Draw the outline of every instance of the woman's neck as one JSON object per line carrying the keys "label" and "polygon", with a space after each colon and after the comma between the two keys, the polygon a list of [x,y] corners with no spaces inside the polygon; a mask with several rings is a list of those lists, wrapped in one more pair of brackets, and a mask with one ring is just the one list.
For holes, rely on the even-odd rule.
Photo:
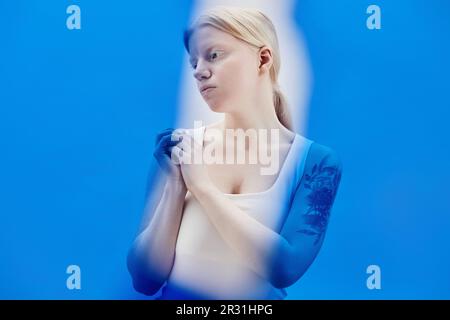
{"label": "woman's neck", "polygon": [[275,113],[274,117],[262,117],[261,113],[253,116],[241,114],[234,114],[226,113],[224,119],[222,123],[222,129],[241,129],[245,130],[252,129],[281,129],[281,125],[278,120]]}
{"label": "woman's neck", "polygon": [[296,134],[283,126],[278,119],[274,112],[274,118],[270,119],[259,117],[245,117],[242,115],[237,117],[227,112],[223,121],[218,122],[210,127],[218,129],[222,132],[222,141],[227,141],[227,132],[240,129],[247,133],[247,130],[256,130],[255,135],[259,136],[264,133],[260,131],[268,130],[265,134],[270,138],[273,134],[272,130],[278,130],[277,138],[278,136],[277,142],[271,141],[273,143],[288,143],[292,142]]}

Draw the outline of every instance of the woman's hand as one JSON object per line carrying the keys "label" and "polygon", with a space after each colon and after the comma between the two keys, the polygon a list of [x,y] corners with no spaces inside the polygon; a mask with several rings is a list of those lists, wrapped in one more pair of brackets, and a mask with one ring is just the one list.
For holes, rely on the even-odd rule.
{"label": "woman's hand", "polygon": [[182,176],[187,188],[194,194],[201,188],[210,188],[214,187],[211,181],[206,167],[203,160],[203,154],[202,145],[189,133],[185,133],[181,142],[177,145],[173,147],[172,156],[180,164]]}
{"label": "woman's hand", "polygon": [[167,176],[171,181],[184,183],[181,173],[180,166],[175,164],[171,159],[172,149],[175,146],[183,139],[180,132],[171,128],[169,128],[162,131],[156,136],[155,147],[153,154],[162,170]]}

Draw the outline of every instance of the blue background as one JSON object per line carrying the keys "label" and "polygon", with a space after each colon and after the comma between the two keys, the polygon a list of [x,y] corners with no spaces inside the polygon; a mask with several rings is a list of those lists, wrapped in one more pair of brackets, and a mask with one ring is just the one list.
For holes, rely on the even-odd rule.
{"label": "blue background", "polygon": [[[173,93],[179,85],[183,57],[182,32],[188,21],[192,1],[171,1],[149,2],[0,0],[0,299],[121,299],[148,298],[133,291],[125,262],[126,254],[140,223],[144,201],[147,176],[157,168],[152,158],[154,136],[160,130],[173,125],[176,118],[177,98]],[[288,290],[290,299],[338,299],[450,298],[450,212],[448,183],[450,179],[449,116],[450,2],[442,0],[353,1],[298,0],[293,15],[305,34],[314,74],[314,83],[309,112],[307,137],[338,151],[344,164],[344,172],[324,245],[318,257],[306,274]],[[66,269],[71,263],[81,266],[82,290],[66,289]],[[66,29],[66,7],[74,3],[81,7],[82,30]],[[366,8],[371,4],[380,5],[382,12],[382,30],[368,30]],[[368,290],[366,268],[372,264],[380,265],[382,290]]]}

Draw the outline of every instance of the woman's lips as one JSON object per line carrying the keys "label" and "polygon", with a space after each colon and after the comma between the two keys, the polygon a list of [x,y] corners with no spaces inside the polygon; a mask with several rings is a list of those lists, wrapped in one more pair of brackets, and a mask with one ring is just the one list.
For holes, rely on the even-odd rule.
{"label": "woman's lips", "polygon": [[214,89],[216,88],[214,87],[208,87],[204,89],[201,91],[202,94],[207,93],[213,90]]}

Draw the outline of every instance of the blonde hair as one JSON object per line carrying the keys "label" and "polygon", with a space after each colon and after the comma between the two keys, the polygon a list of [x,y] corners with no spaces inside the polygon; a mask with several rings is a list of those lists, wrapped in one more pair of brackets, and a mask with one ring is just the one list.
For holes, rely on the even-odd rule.
{"label": "blonde hair", "polygon": [[280,69],[280,56],[278,40],[275,28],[271,20],[263,13],[256,9],[225,6],[217,6],[213,8],[203,12],[195,21],[184,33],[184,45],[188,53],[190,53],[189,46],[189,40],[194,31],[198,28],[204,26],[212,26],[237,38],[253,46],[260,48],[266,46],[270,48],[272,52],[273,63],[269,73],[273,87],[273,97],[276,115],[281,124],[291,130],[293,129],[292,122],[287,101],[278,84],[278,77]]}

